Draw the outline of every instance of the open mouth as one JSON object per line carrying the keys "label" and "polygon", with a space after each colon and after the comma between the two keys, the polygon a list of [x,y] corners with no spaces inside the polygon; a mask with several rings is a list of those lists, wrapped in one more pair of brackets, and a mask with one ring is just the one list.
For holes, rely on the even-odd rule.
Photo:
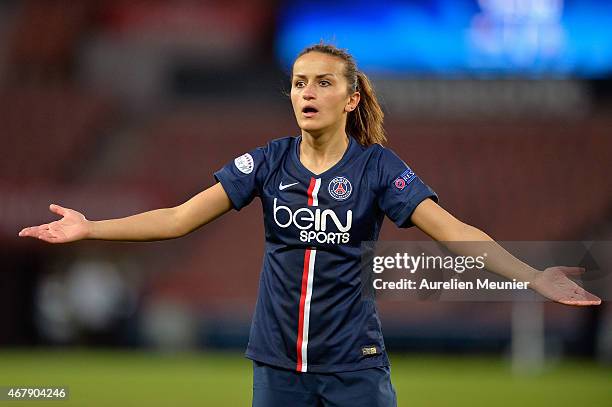
{"label": "open mouth", "polygon": [[302,112],[303,116],[308,117],[313,117],[318,111],[317,109],[313,107],[307,106],[302,109]]}

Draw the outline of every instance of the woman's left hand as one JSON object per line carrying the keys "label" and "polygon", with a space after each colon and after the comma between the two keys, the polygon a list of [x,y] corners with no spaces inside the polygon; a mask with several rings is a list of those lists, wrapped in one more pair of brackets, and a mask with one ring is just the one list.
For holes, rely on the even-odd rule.
{"label": "woman's left hand", "polygon": [[586,269],[578,267],[554,266],[546,269],[540,273],[539,272],[529,286],[531,288],[545,297],[557,302],[568,305],[581,306],[598,305],[601,303],[601,299],[595,295],[585,290],[567,276],[580,276]]}

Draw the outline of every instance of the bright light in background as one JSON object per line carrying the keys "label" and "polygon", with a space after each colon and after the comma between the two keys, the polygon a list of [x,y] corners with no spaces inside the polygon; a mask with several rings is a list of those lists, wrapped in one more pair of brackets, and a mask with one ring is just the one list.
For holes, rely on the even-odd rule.
{"label": "bright light in background", "polygon": [[37,325],[43,337],[48,340],[58,343],[69,343],[78,338],[79,334],[85,332],[100,332],[110,327],[119,318],[130,315],[136,311],[136,290],[125,280],[117,266],[112,262],[100,259],[81,259],[74,262],[66,271],[47,274],[42,278],[37,290],[36,300],[37,318]]}
{"label": "bright light in background", "polygon": [[324,40],[348,49],[355,56],[360,67],[369,73],[384,74],[404,74],[449,77],[484,76],[491,77],[571,77],[602,78],[612,74],[612,2],[601,0],[473,0],[392,1],[376,3],[359,0],[328,3],[320,0],[298,0],[286,4],[280,13],[276,44],[277,56],[287,68],[302,48]]}
{"label": "bright light in background", "polygon": [[514,66],[523,70],[538,69],[545,71],[554,71],[560,69],[551,64],[560,63],[566,50],[565,32],[561,20],[563,8],[563,0],[478,0],[482,12],[473,17],[469,30],[469,40],[474,51],[473,68],[493,68],[500,65]]}

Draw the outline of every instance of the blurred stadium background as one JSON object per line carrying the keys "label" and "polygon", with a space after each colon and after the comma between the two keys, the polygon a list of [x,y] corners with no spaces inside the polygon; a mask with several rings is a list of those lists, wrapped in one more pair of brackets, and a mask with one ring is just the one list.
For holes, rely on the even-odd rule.
{"label": "blurred stadium background", "polygon": [[[258,200],[239,213],[231,213],[187,237],[172,241],[148,243],[81,242],[62,246],[16,238],[22,227],[55,219],[47,205],[55,203],[81,211],[91,220],[124,216],[156,208],[177,205],[213,183],[212,173],[235,156],[277,137],[299,134],[287,96],[289,64],[302,47],[323,39],[350,50],[374,83],[385,109],[390,145],[440,196],[442,205],[461,219],[485,230],[497,240],[612,240],[612,4],[606,0],[448,0],[379,2],[269,1],[7,0],[0,2],[0,218],[0,385],[69,385],[73,405],[249,405],[252,367],[242,358],[255,301],[263,247],[261,208]],[[556,305],[491,303],[380,302],[379,307],[401,405],[612,405],[612,312],[608,303],[587,310]],[[398,230],[385,221],[382,240],[426,240],[419,230]]]}

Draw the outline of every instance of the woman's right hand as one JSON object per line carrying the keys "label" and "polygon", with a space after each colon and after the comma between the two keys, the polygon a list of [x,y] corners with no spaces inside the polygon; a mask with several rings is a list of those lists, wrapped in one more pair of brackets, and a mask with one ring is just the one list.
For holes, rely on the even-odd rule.
{"label": "woman's right hand", "polygon": [[33,237],[51,243],[65,243],[84,239],[88,237],[91,229],[91,222],[86,219],[84,215],[79,212],[72,209],[62,207],[51,203],[49,209],[53,212],[63,217],[62,219],[37,226],[26,227],[19,232],[19,237]]}

